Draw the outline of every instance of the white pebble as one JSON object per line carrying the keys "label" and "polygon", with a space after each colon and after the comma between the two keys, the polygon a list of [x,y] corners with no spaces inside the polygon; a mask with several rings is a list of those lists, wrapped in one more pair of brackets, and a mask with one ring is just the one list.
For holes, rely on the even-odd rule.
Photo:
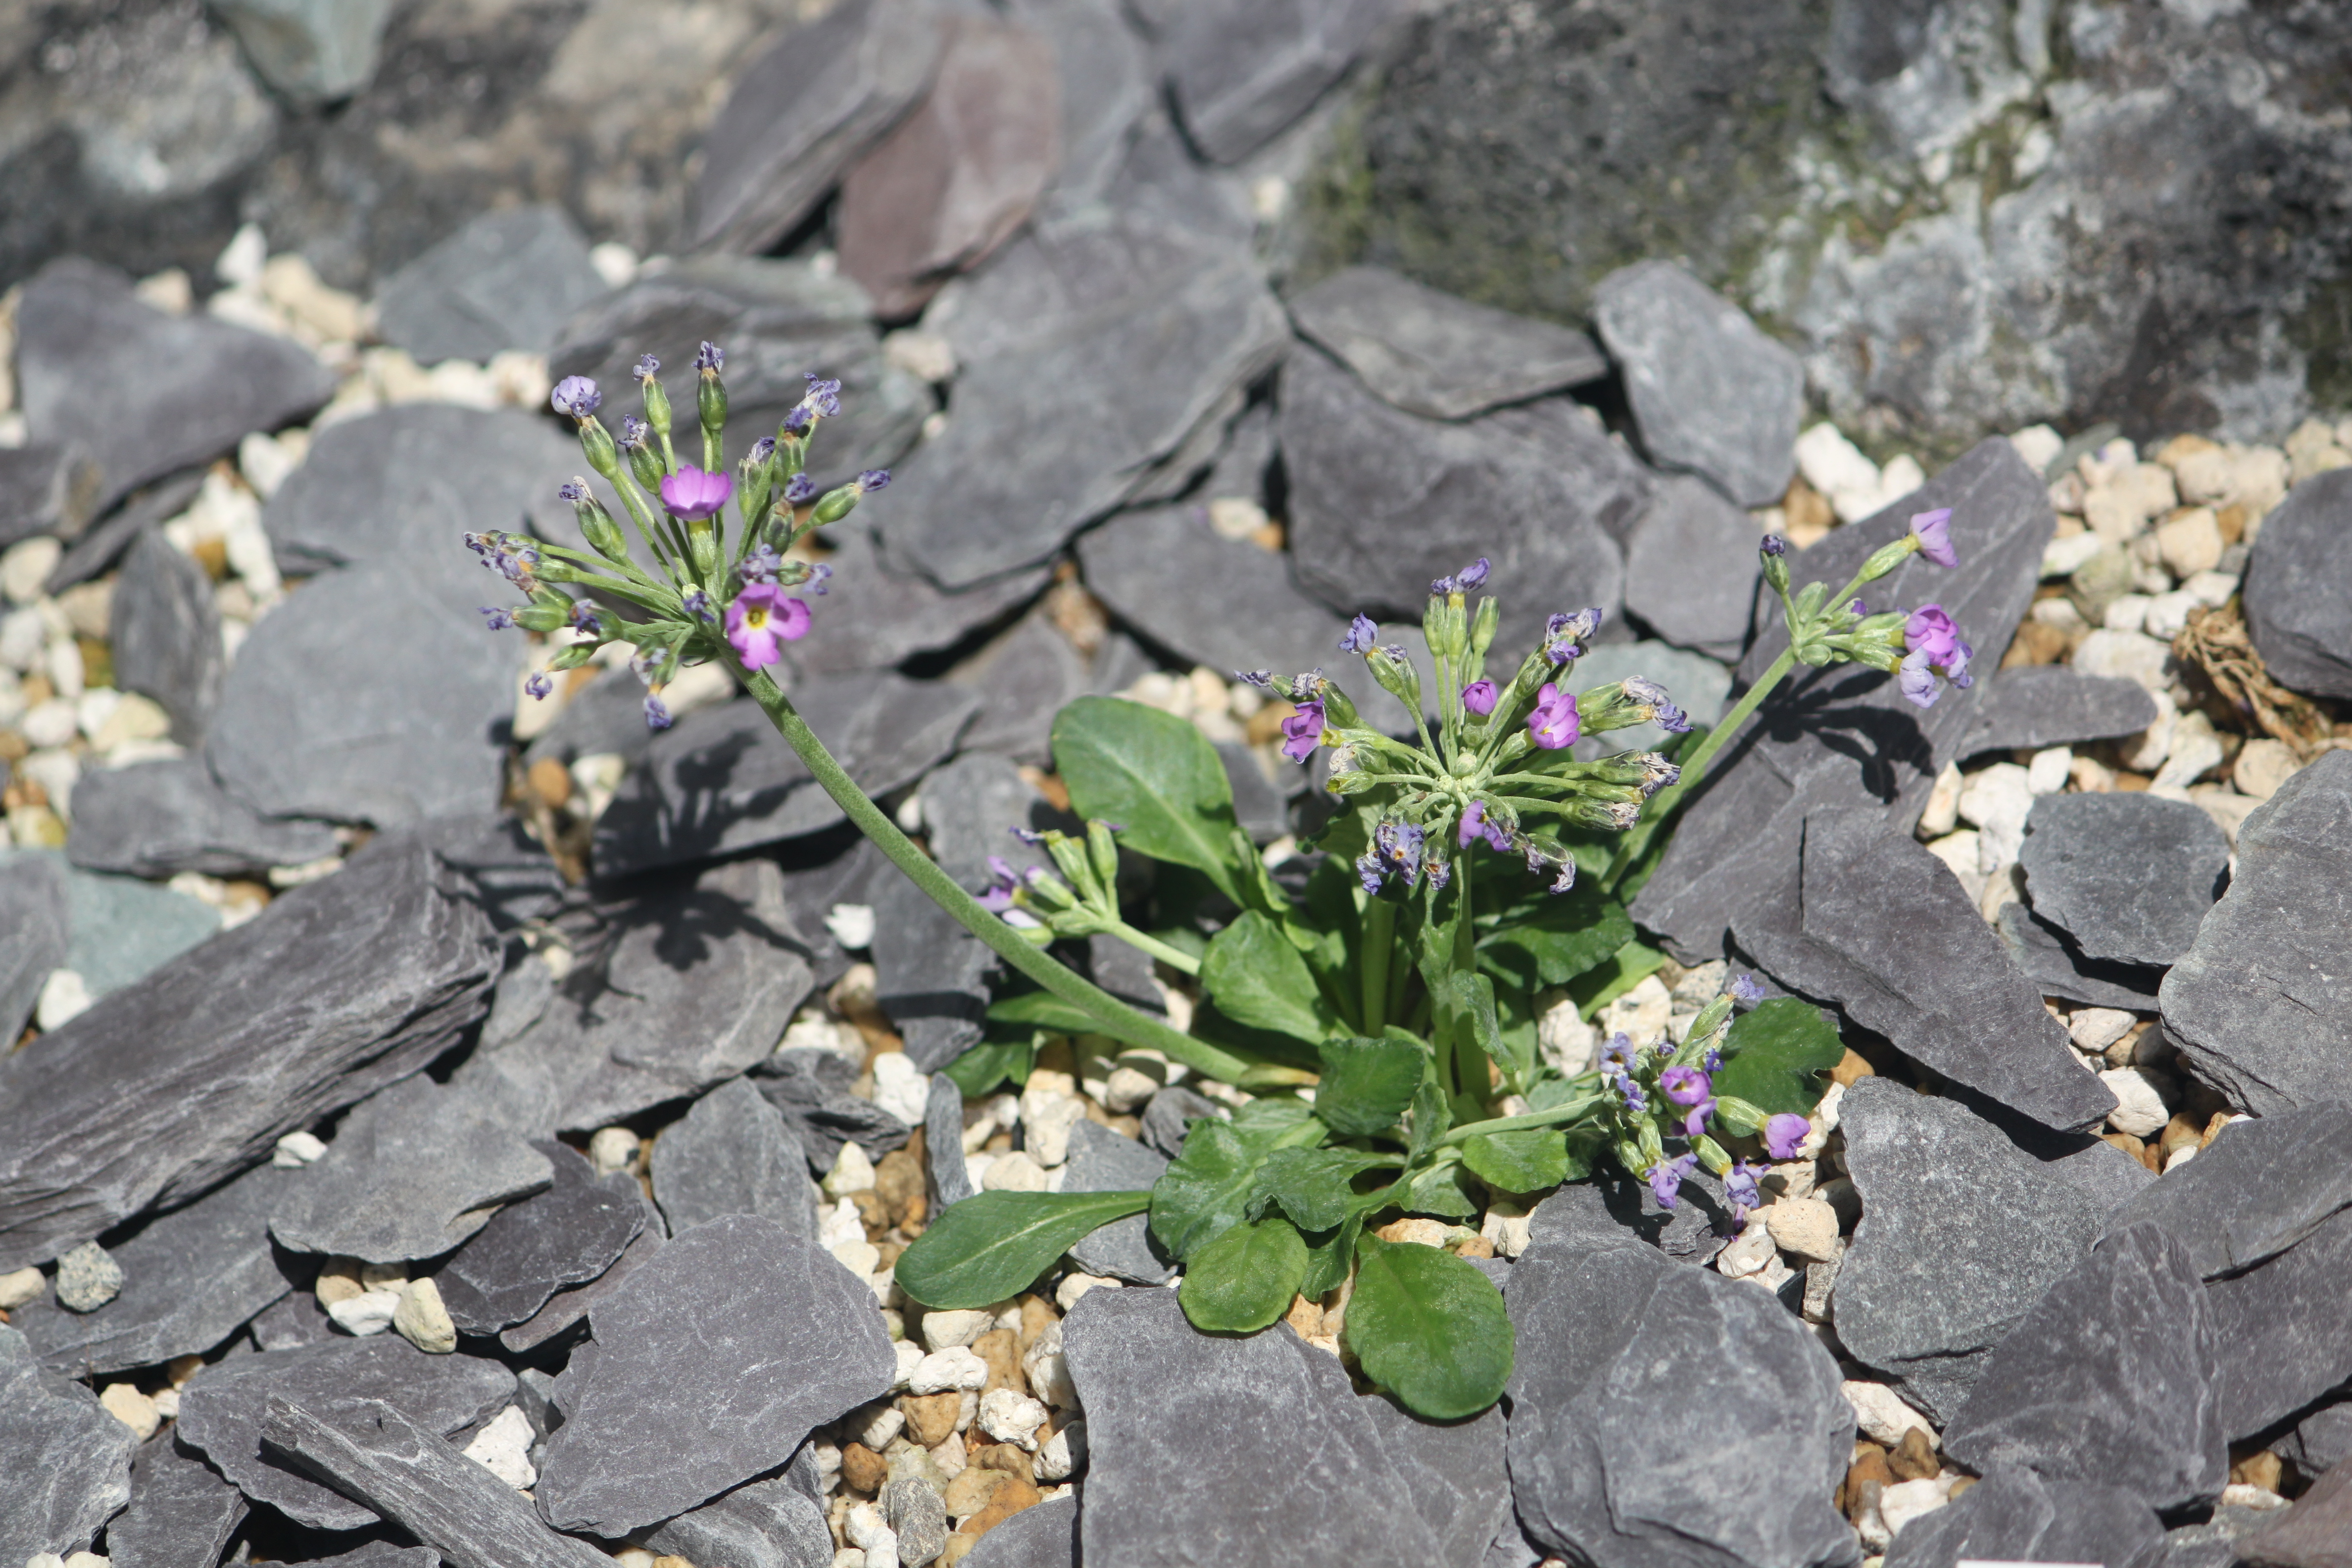
{"label": "white pebble", "polygon": [[988,1379],[988,1365],[974,1352],[964,1346],[952,1346],[926,1354],[909,1375],[908,1391],[918,1395],[984,1388]]}
{"label": "white pebble", "polygon": [[837,1243],[828,1249],[834,1257],[854,1274],[862,1279],[871,1277],[879,1269],[881,1258],[877,1247],[862,1237],[856,1240]]}
{"label": "white pebble", "polygon": [[2073,761],[2071,747],[2059,746],[2046,749],[2033,754],[2028,766],[2028,787],[2036,797],[2063,792],[2067,785]]}
{"label": "white pebble", "polygon": [[1123,1282],[1108,1277],[1098,1277],[1074,1270],[1060,1282],[1055,1290],[1055,1302],[1065,1313],[1068,1312],[1084,1295],[1093,1289],[1121,1289]]}
{"label": "white pebble", "polygon": [[872,1191],[876,1184],[875,1171],[870,1160],[860,1145],[853,1142],[845,1142],[833,1167],[820,1185],[827,1196],[839,1200],[857,1192]]}
{"label": "white pebble", "polygon": [[1673,1008],[1671,994],[1663,982],[1653,973],[1602,1008],[1596,1021],[1600,1034],[1604,1037],[1622,1032],[1636,1046],[1648,1044],[1664,1036]]}
{"label": "white pebble", "polygon": [[824,918],[824,924],[838,944],[846,951],[856,952],[870,947],[875,931],[875,912],[873,907],[866,904],[835,903]]}
{"label": "white pebble", "polygon": [[1509,1212],[1517,1206],[1497,1198],[1492,1202],[1482,1223],[1481,1235],[1494,1248],[1497,1255],[1508,1258],[1517,1258],[1531,1242],[1528,1218],[1526,1215]]}
{"label": "white pebble", "polygon": [[161,1423],[161,1415],[151,1399],[131,1384],[116,1383],[106,1385],[99,1396],[99,1404],[143,1441],[157,1430]]}
{"label": "white pebble", "polygon": [[1061,1324],[1058,1321],[1044,1329],[1023,1356],[1023,1372],[1031,1390],[1051,1406],[1063,1409],[1076,1408],[1077,1400],[1062,1350]]}
{"label": "white pebble", "polygon": [[1725,1247],[1715,1258],[1716,1268],[1727,1278],[1739,1279],[1760,1271],[1775,1255],[1775,1245],[1769,1230],[1760,1218],[1754,1218],[1738,1237]]}
{"label": "white pebble", "polygon": [[640,1136],[626,1128],[608,1127],[597,1131],[589,1140],[588,1152],[593,1168],[599,1175],[609,1174],[625,1169],[635,1162],[641,1144]]}
{"label": "white pebble", "polygon": [[308,1165],[324,1155],[327,1148],[325,1143],[307,1131],[299,1131],[284,1135],[277,1142],[271,1163],[275,1168],[294,1169]]}
{"label": "white pebble", "polygon": [[1882,1492],[1879,1500],[1879,1514],[1890,1536],[1898,1535],[1906,1525],[1917,1518],[1944,1507],[1948,1500],[1946,1487],[1937,1478],[1900,1482]]}
{"label": "white pebble", "polygon": [[29,605],[41,598],[43,586],[63,553],[63,547],[58,540],[44,535],[20,542],[0,553],[0,590],[11,604]]}
{"label": "white pebble", "polygon": [[1048,1418],[1045,1405],[1012,1389],[1003,1387],[989,1390],[979,1399],[978,1418],[982,1430],[1000,1442],[1016,1444],[1032,1454],[1039,1447],[1034,1433]]}
{"label": "white pebble", "polygon": [[61,967],[51,972],[45,981],[39,993],[35,1010],[36,1022],[44,1032],[58,1029],[89,1007],[93,1002],[83,976],[77,971]]}
{"label": "white pebble", "polygon": [[520,1491],[534,1485],[538,1475],[528,1456],[536,1436],[527,1417],[520,1407],[510,1404],[477,1433],[463,1450],[464,1456],[481,1465],[502,1482]]}
{"label": "white pebble", "polygon": [[329,1304],[326,1309],[328,1315],[336,1324],[355,1336],[365,1337],[379,1333],[391,1327],[403,1298],[400,1290],[369,1290]]}
{"label": "white pebble", "polygon": [[873,1059],[874,1103],[912,1127],[924,1122],[931,1078],[920,1071],[904,1052],[885,1052]]}
{"label": "white pebble", "polygon": [[866,1406],[850,1418],[855,1422],[859,1415],[872,1412],[871,1417],[863,1427],[855,1430],[855,1436],[860,1444],[878,1454],[905,1429],[906,1420],[904,1414],[893,1405]]}
{"label": "white pebble", "polygon": [[2034,800],[2028,770],[2016,764],[2004,763],[1991,765],[1965,779],[1958,801],[1958,816],[1979,830],[1979,869],[1988,872],[2019,858],[2025,822]]}
{"label": "white pebble", "polygon": [[28,744],[37,750],[68,746],[79,733],[79,716],[77,705],[61,698],[52,698],[26,710],[16,727]]}
{"label": "white pebble", "polygon": [[1087,1456],[1085,1422],[1074,1421],[1055,1433],[1038,1448],[1034,1467],[1036,1479],[1048,1481],[1066,1480],[1084,1467]]}
{"label": "white pebble", "polygon": [[2129,1032],[2137,1021],[2134,1014],[2124,1010],[2097,1007],[2084,1007],[2074,1013],[2068,1022],[2068,1037],[2076,1048],[2089,1054],[2101,1054]]}
{"label": "white pebble", "polygon": [[819,1242],[829,1249],[851,1242],[863,1242],[866,1238],[863,1222],[854,1201],[845,1198],[835,1205],[821,1208]]}
{"label": "white pebble", "polygon": [[1906,1433],[1915,1428],[1924,1432],[1931,1447],[1937,1447],[1937,1436],[1926,1417],[1901,1399],[1892,1389],[1881,1384],[1849,1380],[1841,1384],[1843,1394],[1855,1414],[1857,1424],[1864,1436],[1890,1449],[1899,1447]]}
{"label": "white pebble", "polygon": [[908,1384],[915,1370],[924,1359],[926,1352],[921,1347],[905,1340],[894,1341],[892,1347],[897,1365],[892,1387],[894,1392],[905,1389]]}
{"label": "white pebble", "polygon": [[926,1345],[935,1352],[955,1347],[968,1347],[994,1325],[994,1314],[985,1310],[933,1310],[926,1314],[921,1322],[921,1333]]}
{"label": "white pebble", "polygon": [[2138,1068],[2126,1067],[2105,1070],[2097,1075],[2116,1097],[2119,1105],[2107,1118],[2108,1128],[2144,1139],[2165,1127],[2170,1117],[2155,1086]]}
{"label": "white pebble", "polygon": [[1821,1198],[1785,1199],[1762,1210],[1769,1233],[1776,1246],[1810,1261],[1823,1262],[1834,1260],[1841,1253],[1839,1217],[1833,1208]]}
{"label": "white pebble", "polygon": [[399,1293],[392,1327],[419,1350],[429,1354],[449,1354],[457,1349],[457,1331],[433,1279],[424,1278],[408,1283]]}
{"label": "white pebble", "polygon": [[0,1310],[12,1310],[43,1296],[47,1289],[45,1278],[37,1268],[26,1267],[0,1276]]}
{"label": "white pebble", "polygon": [[1032,1092],[1022,1096],[1021,1110],[1026,1155],[1043,1169],[1062,1165],[1066,1160],[1070,1129],[1085,1116],[1085,1102],[1070,1092],[1039,1094]]}
{"label": "white pebble", "polygon": [[1015,1151],[992,1158],[982,1176],[983,1190],[994,1191],[1039,1192],[1047,1189],[1046,1173],[1031,1155],[1024,1152]]}
{"label": "white pebble", "polygon": [[1596,1026],[1580,1016],[1576,1000],[1564,994],[1542,1011],[1537,1025],[1538,1050],[1544,1061],[1570,1078],[1588,1069],[1600,1037]]}

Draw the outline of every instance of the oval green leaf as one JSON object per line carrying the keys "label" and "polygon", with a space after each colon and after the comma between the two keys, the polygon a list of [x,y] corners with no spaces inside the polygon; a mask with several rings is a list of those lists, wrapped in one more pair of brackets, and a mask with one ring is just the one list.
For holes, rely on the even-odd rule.
{"label": "oval green leaf", "polygon": [[1454,1420],[1475,1415],[1492,1405],[1504,1389],[1513,1365],[1513,1331],[1501,1294],[1475,1266],[1437,1249],[1412,1243],[1389,1244],[1367,1234],[1359,1240],[1357,1281],[1346,1310],[1344,1333],[1365,1373],[1416,1414],[1433,1420]]}
{"label": "oval green leaf", "polygon": [[1837,1029],[1818,1007],[1796,998],[1781,997],[1765,1001],[1733,1022],[1724,1042],[1725,1067],[1715,1078],[1716,1092],[1749,1101],[1768,1113],[1811,1114],[1824,1089],[1817,1076],[1839,1064],[1845,1049]]}
{"label": "oval green leaf", "polygon": [[1200,973],[1200,982],[1223,1014],[1239,1023],[1314,1044],[1331,1034],[1334,1023],[1301,953],[1275,922],[1255,910],[1245,910],[1209,942]]}
{"label": "oval green leaf", "polygon": [[1142,1191],[1077,1194],[996,1191],[981,1193],[949,1206],[900,1256],[894,1273],[909,1298],[938,1310],[978,1309],[1013,1298],[1035,1281],[1068,1247],[1102,1226],[1148,1208],[1152,1194]]}
{"label": "oval green leaf", "polygon": [[1245,903],[1240,872],[1232,861],[1234,818],[1230,782],[1213,748],[1192,723],[1133,701],[1087,696],[1061,709],[1052,726],[1052,748],[1058,771],[1079,816],[1120,824],[1125,846],[1157,859],[1189,866],[1205,874],[1235,903]]}
{"label": "oval green leaf", "polygon": [[1421,1087],[1428,1058],[1427,1052],[1413,1039],[1388,1037],[1328,1039],[1318,1044],[1324,1069],[1316,1095],[1316,1114],[1341,1136],[1372,1136],[1395,1126]]}
{"label": "oval green leaf", "polygon": [[1284,1218],[1274,1215],[1261,1221],[1234,1225],[1190,1258],[1179,1292],[1180,1303],[1192,1325],[1205,1331],[1250,1332],[1267,1327],[1287,1310],[1307,1269],[1307,1248],[1297,1229]]}

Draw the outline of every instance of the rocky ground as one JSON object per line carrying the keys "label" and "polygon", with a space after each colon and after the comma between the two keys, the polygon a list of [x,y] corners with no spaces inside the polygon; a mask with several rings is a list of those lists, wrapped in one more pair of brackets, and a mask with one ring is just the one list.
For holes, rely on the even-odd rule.
{"label": "rocky ground", "polygon": [[[1838,383],[1679,265],[1645,260],[1593,274],[1588,331],[1480,306],[1375,267],[1293,277],[1287,208],[1388,14],[1375,4],[1307,4],[1244,38],[1206,8],[1023,0],[999,10],[848,1],[755,48],[789,7],[705,6],[636,103],[636,138],[583,184],[604,8],[416,6],[292,62],[196,12],[63,8],[0,91],[0,113],[84,138],[51,195],[108,174],[59,84],[199,79],[256,124],[242,196],[173,163],[145,213],[5,233],[24,279],[0,307],[0,753],[8,763],[0,972],[0,1552],[205,1568],[220,1561],[799,1568],[1241,1561],[1950,1565],[1963,1557],[2190,1566],[2340,1562],[2352,1533],[2343,1067],[2352,1037],[2352,419],[2204,434],[2054,415],[1933,463],[1845,405]],[[1672,1212],[1622,1179],[1490,1198],[1472,1224],[1392,1215],[1381,1233],[1484,1260],[1512,1310],[1518,1368],[1503,1405],[1451,1428],[1418,1423],[1356,1384],[1342,1289],[1247,1341],[1191,1331],[1139,1217],[1098,1231],[1024,1295],[985,1311],[923,1311],[889,1268],[940,1209],[980,1189],[1131,1190],[1239,1097],[1148,1053],[1057,1040],[1019,1090],[966,1097],[944,1069],[983,1036],[991,957],[867,848],[721,673],[670,687],[675,729],[649,734],[627,669],[592,666],[524,698],[555,646],[484,636],[466,529],[573,529],[554,489],[583,464],[544,403],[551,380],[661,356],[682,399],[698,340],[722,342],[740,440],[774,425],[813,370],[845,384],[816,466],[899,475],[820,546],[835,573],[788,670],[794,700],[861,781],[968,886],[1066,809],[1046,726],[1072,697],[1111,692],[1189,718],[1217,748],[1269,865],[1296,861],[1318,782],[1274,752],[1286,710],[1228,673],[1328,664],[1347,614],[1411,615],[1428,579],[1490,556],[1511,642],[1553,609],[1609,609],[1580,686],[1646,673],[1706,721],[1780,651],[1758,596],[1757,541],[1785,534],[1797,583],[1843,581],[1919,509],[1951,506],[1958,571],[1909,563],[1873,595],[1944,604],[1976,644],[1978,681],[1922,712],[1851,666],[1792,681],[1727,758],[1633,910],[1658,965],[1602,999],[1543,998],[1543,1049],[1572,1071],[1612,1033],[1677,1037],[1733,971],[1833,1011],[1848,1046],[1806,1142],[1743,1228],[1702,1179]],[[1102,938],[1073,956],[1112,990],[1183,1022],[1185,982]],[[471,150],[445,167],[397,128],[420,122]],[[698,140],[690,186],[657,171]]]}

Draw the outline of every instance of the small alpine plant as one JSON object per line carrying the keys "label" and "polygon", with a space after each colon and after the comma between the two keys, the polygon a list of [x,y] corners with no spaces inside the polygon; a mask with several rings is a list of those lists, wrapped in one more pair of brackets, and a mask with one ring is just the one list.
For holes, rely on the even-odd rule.
{"label": "small alpine plant", "polygon": [[[1359,615],[1338,645],[1400,709],[1378,723],[1326,672],[1237,674],[1289,706],[1280,750],[1295,763],[1320,762],[1329,816],[1277,874],[1238,825],[1223,763],[1189,721],[1121,699],[1081,698],[1055,717],[1054,757],[1083,832],[1016,832],[1051,865],[996,861],[979,896],[952,881],[848,778],[772,679],[781,645],[811,634],[829,569],[795,548],[888,482],[879,470],[822,491],[805,472],[809,438],[838,408],[838,384],[811,377],[808,395],[730,475],[723,467],[723,353],[707,343],[698,359],[702,466],[678,463],[655,361],[639,362],[645,414],[606,432],[594,384],[569,377],[552,396],[650,554],[648,571],[585,478],[564,488],[593,553],[499,533],[467,539],[529,602],[485,612],[491,625],[571,636],[551,668],[574,668],[614,639],[630,644],[652,726],[668,723],[660,691],[686,664],[719,662],[751,694],[827,793],[893,862],[1030,983],[990,1009],[991,1035],[946,1070],[971,1095],[1022,1081],[1057,1037],[1098,1058],[1134,1047],[1242,1091],[1231,1118],[1194,1121],[1181,1154],[1150,1192],[977,1194],[944,1209],[898,1260],[900,1288],[934,1310],[989,1307],[1024,1291],[1096,1227],[1139,1212],[1181,1276],[1179,1301],[1202,1330],[1251,1332],[1345,1285],[1344,1343],[1365,1376],[1424,1417],[1466,1417],[1497,1398],[1511,1370],[1511,1328],[1498,1291],[1475,1267],[1445,1249],[1381,1239],[1372,1229],[1390,1215],[1473,1222],[1496,1196],[1520,1204],[1612,1164],[1668,1207],[1696,1201],[1732,1226],[1760,1205],[1765,1163],[1796,1156],[1839,1039],[1816,1009],[1736,977],[1677,1039],[1612,1037],[1593,1061],[1546,1059],[1538,1021],[1554,1006],[1588,1016],[1664,962],[1638,941],[1623,905],[1664,850],[1658,832],[1725,742],[1795,666],[1858,662],[1892,674],[1916,704],[1969,681],[1970,647],[1939,605],[1872,614],[1855,594],[1915,552],[1949,567],[1948,510],[1926,512],[1834,595],[1819,583],[1791,595],[1782,542],[1763,541],[1762,574],[1780,598],[1790,646],[1713,730],[1695,725],[1662,688],[1638,677],[1573,693],[1573,668],[1603,620],[1600,608],[1550,615],[1536,647],[1504,677],[1486,668],[1502,618],[1485,560],[1432,584],[1422,626],[1430,671]],[[1197,999],[1185,1027],[1118,999],[1061,961],[1055,944],[1103,935],[1131,944]],[[1647,723],[1671,737],[1662,749],[1578,755],[1580,743]]]}

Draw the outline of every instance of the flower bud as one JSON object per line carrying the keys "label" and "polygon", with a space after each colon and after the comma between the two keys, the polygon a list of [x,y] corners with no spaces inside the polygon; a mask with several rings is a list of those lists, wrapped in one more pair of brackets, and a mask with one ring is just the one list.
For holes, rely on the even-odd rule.
{"label": "flower bud", "polygon": [[810,521],[813,526],[823,527],[840,521],[854,510],[861,494],[859,487],[854,482],[826,492],[817,501],[812,512]]}
{"label": "flower bud", "polygon": [[1723,1127],[1737,1134],[1751,1133],[1762,1129],[1769,1119],[1769,1114],[1760,1108],[1742,1099],[1728,1095],[1718,1095],[1715,1115]]}
{"label": "flower bud", "polygon": [[651,492],[657,492],[665,475],[660,457],[647,445],[641,443],[628,448],[628,459],[631,470],[640,486]]}
{"label": "flower bud", "polygon": [[1384,645],[1374,647],[1365,658],[1378,684],[1406,705],[1410,712],[1417,719],[1423,714],[1420,680],[1417,668],[1401,646]]}
{"label": "flower bud", "polygon": [[590,545],[607,559],[625,563],[631,556],[621,529],[582,479],[576,479],[566,489],[572,502],[577,522]]}
{"label": "flower bud", "polygon": [[641,381],[646,420],[657,437],[667,438],[672,431],[672,409],[666,390],[656,378],[647,374]]}
{"label": "flower bud", "polygon": [[722,381],[715,369],[707,369],[701,373],[698,386],[698,412],[702,433],[707,447],[714,447],[719,442],[728,416],[728,396]]}
{"label": "flower bud", "polygon": [[1868,558],[1859,574],[1862,581],[1871,581],[1884,576],[1894,570],[1920,548],[1917,534],[1907,533],[1900,539],[1878,550]]}
{"label": "flower bud", "polygon": [[1762,575],[1776,594],[1786,594],[1790,580],[1789,570],[1784,557],[1786,546],[1783,542],[1773,536],[1767,536],[1760,552]]}
{"label": "flower bud", "polygon": [[1470,634],[1470,650],[1475,658],[1483,660],[1491,647],[1497,629],[1499,614],[1498,602],[1491,597],[1482,600],[1475,615]]}
{"label": "flower bud", "polygon": [[1087,845],[1095,875],[1108,894],[1115,893],[1118,873],[1118,854],[1113,825],[1097,819],[1090,819],[1087,824]]}
{"label": "flower bud", "polygon": [[610,434],[593,415],[579,419],[578,428],[583,452],[591,468],[609,481],[617,485],[620,481],[619,450]]}
{"label": "flower bud", "polygon": [[1360,715],[1346,694],[1333,683],[1326,680],[1320,693],[1328,723],[1340,728],[1352,728],[1360,726]]}

